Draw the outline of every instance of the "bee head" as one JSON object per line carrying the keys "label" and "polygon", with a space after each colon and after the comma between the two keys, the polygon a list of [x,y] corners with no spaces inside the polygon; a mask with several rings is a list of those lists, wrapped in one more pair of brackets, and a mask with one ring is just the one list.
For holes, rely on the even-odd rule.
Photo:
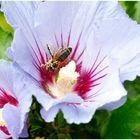
{"label": "bee head", "polygon": [[54,62],[49,63],[45,66],[47,67],[49,71],[55,71],[55,70],[58,66],[58,62],[56,61]]}
{"label": "bee head", "polygon": [[72,52],[72,48],[68,48],[69,52],[71,53]]}

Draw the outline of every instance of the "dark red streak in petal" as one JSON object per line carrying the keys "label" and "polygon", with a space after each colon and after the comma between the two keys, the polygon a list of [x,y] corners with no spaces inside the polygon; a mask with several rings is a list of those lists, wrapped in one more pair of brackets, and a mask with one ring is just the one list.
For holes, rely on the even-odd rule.
{"label": "dark red streak in petal", "polygon": [[60,47],[58,41],[57,36],[55,34],[55,39],[57,47],[59,48]]}
{"label": "dark red streak in petal", "polygon": [[69,47],[71,36],[71,28],[68,36],[67,45],[67,47]]}
{"label": "dark red streak in petal", "polygon": [[4,126],[5,127],[1,126],[0,125],[0,130],[3,131],[6,135],[10,135],[6,127]]}
{"label": "dark red streak in petal", "polygon": [[78,40],[74,50],[71,56],[72,61],[74,59],[77,52],[79,46],[82,33],[81,33]]}
{"label": "dark red streak in petal", "polygon": [[4,108],[2,107],[7,103],[9,103],[15,106],[18,106],[18,102],[17,99],[16,99],[7,93],[4,89],[0,88],[0,108]]}
{"label": "dark red streak in petal", "polygon": [[61,31],[61,47],[63,48],[64,47],[63,40],[63,35]]}
{"label": "dark red streak in petal", "polygon": [[[74,88],[74,91],[85,100],[90,97],[86,94],[95,87],[100,85],[102,83],[98,82],[98,81],[102,79],[108,75],[105,73],[103,75],[104,70],[108,68],[108,66],[105,67],[100,70],[98,70],[105,59],[107,57],[103,57],[103,59],[99,62],[98,62],[97,66],[96,64],[99,58],[100,52],[101,51],[99,51],[95,60],[91,68],[92,69],[86,70],[82,70],[82,72],[79,72],[79,68],[78,71],[80,74],[80,76]],[[93,92],[93,94],[94,96],[95,92]],[[80,69],[82,69],[82,64],[81,67]],[[92,95],[90,96],[91,98],[92,96]],[[97,71],[96,73],[94,72]]]}

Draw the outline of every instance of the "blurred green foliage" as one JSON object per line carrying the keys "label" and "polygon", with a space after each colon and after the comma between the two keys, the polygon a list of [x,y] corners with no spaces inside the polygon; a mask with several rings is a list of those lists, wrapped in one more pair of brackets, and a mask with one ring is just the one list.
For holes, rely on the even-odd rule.
{"label": "blurred green foliage", "polygon": [[11,44],[13,37],[13,30],[11,26],[7,23],[3,13],[1,11],[0,13],[0,58],[7,59],[8,59],[6,55],[5,56],[4,52],[7,48],[11,46]]}
{"label": "blurred green foliage", "polygon": [[8,59],[6,55],[5,56],[4,52],[8,47],[10,47],[12,39],[12,37],[11,33],[7,32],[5,32],[1,27],[0,30],[0,58],[7,59]]}
{"label": "blurred green foliage", "polygon": [[136,18],[135,15],[136,11],[136,7],[137,1],[120,1],[120,3],[124,8],[130,17],[134,19]]}
{"label": "blurred green foliage", "polygon": [[[30,110],[28,123],[29,129],[29,138],[51,138],[49,139],[56,138],[77,138],[81,139],[86,138],[84,139],[93,138],[113,138],[111,139],[120,138],[140,138],[140,79],[138,76],[135,81],[129,82],[131,81],[127,81],[123,84],[128,92],[128,99],[126,103],[121,107],[120,108],[113,111],[97,110],[93,118],[90,123],[86,124],[82,124],[78,125],[72,124],[71,125],[67,124],[63,117],[63,114],[60,112],[53,123],[45,123],[43,119],[41,118],[40,113],[41,105],[37,102],[35,98],[33,96],[33,102]],[[6,21],[2,12],[0,12],[0,58],[2,58],[6,59],[8,58],[4,55],[4,51],[9,47],[10,47],[13,36],[13,30]],[[138,1],[120,1],[120,3],[132,19],[136,20],[139,24],[140,22],[140,2]]]}
{"label": "blurred green foliage", "polygon": [[134,20],[136,20],[139,24],[140,22],[140,1],[119,1],[121,5],[126,11],[129,16]]}
{"label": "blurred green foliage", "polygon": [[128,99],[126,103],[120,108],[112,112],[111,116],[107,122],[105,124],[102,129],[102,133],[101,134],[102,138],[117,138],[121,139],[132,138],[132,139],[136,138],[140,138],[140,96],[136,96],[138,97],[132,99]]}
{"label": "blurred green foliage", "polygon": [[5,18],[3,13],[0,11],[0,26],[3,30],[3,31],[13,34],[13,29],[12,28],[7,22]]}

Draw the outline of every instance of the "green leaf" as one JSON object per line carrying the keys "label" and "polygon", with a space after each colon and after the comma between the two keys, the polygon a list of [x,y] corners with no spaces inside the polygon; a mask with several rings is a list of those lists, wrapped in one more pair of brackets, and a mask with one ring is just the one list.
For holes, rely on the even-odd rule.
{"label": "green leaf", "polygon": [[2,28],[0,28],[0,58],[7,59],[8,59],[6,55],[5,56],[4,52],[7,48],[11,46],[12,38],[12,37],[11,33],[8,33],[2,30]]}
{"label": "green leaf", "polygon": [[58,139],[71,139],[71,136],[67,133],[63,134],[65,133],[61,133],[57,135],[58,137]]}
{"label": "green leaf", "polygon": [[138,77],[133,81],[125,81],[124,85],[127,90],[128,94],[128,98],[136,98],[139,94],[140,96],[140,85],[139,87],[140,83],[140,77]]}
{"label": "green leaf", "polygon": [[13,29],[12,28],[7,22],[4,16],[3,12],[0,11],[0,26],[5,32],[9,32],[9,33],[13,34]]}
{"label": "green leaf", "polygon": [[135,18],[140,25],[140,7],[139,9],[140,5],[140,1],[138,1],[136,5],[136,9]]}
{"label": "green leaf", "polygon": [[110,119],[106,123],[102,129],[101,134],[102,138],[110,138],[114,139],[121,138],[140,138],[139,131],[138,132],[140,125],[140,95],[136,98],[128,99],[125,105],[118,109],[112,112]]}
{"label": "green leaf", "polygon": [[140,1],[119,1],[119,2],[123,8],[124,8],[126,12],[132,19],[138,21],[136,22],[140,24],[140,7],[139,9],[140,5]]}
{"label": "green leaf", "polygon": [[125,9],[127,14],[133,19],[135,19],[135,14],[137,9],[136,8],[137,1],[120,1],[120,3],[124,9]]}
{"label": "green leaf", "polygon": [[138,127],[137,127],[133,130],[133,134],[137,135],[140,139],[140,126]]}
{"label": "green leaf", "polygon": [[66,121],[64,120],[63,113],[60,111],[57,115],[55,119],[55,121],[59,127],[64,127],[66,125]]}

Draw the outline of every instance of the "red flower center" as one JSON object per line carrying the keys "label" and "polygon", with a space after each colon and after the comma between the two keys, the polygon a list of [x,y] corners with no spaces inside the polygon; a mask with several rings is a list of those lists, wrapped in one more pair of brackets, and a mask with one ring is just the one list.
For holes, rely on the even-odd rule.
{"label": "red flower center", "polygon": [[[79,77],[73,89],[73,91],[86,100],[87,99],[92,97],[90,96],[89,98],[88,93],[88,92],[95,87],[101,84],[99,81],[105,77],[108,74],[104,73],[105,69],[109,66],[105,66],[105,67],[100,69],[100,67],[105,59],[107,58],[105,57],[102,59],[99,58],[100,52],[99,50],[97,57],[96,55],[96,57],[95,62],[91,63],[91,68],[87,70],[88,69],[85,69],[82,63],[87,60],[85,60],[80,59],[82,58],[86,48],[84,48],[81,52],[81,48],[79,52],[80,42],[80,41],[82,33],[79,36],[79,38],[74,48],[73,46],[71,54],[69,54],[68,58],[59,65],[58,69],[54,71],[50,71],[47,67],[42,67],[43,64],[44,66],[49,63],[51,58],[49,58],[47,53],[46,51],[45,56],[42,54],[40,49],[37,43],[36,44],[38,52],[37,54],[34,50],[33,50],[35,54],[36,60],[34,64],[35,66],[38,70],[40,74],[40,76],[42,80],[40,81],[38,81],[40,85],[46,92],[47,93],[49,93],[48,86],[46,89],[46,85],[55,83],[54,82],[54,78],[58,76],[57,75],[59,72],[60,68],[61,68],[67,65],[70,61],[74,61],[76,64],[76,69],[75,71],[79,73],[80,76]],[[61,42],[59,43],[57,38],[55,35],[56,46],[57,50],[56,51],[57,53],[58,49],[64,49],[64,46],[66,49],[70,47],[71,33],[71,31],[68,36],[68,39],[66,43],[65,44],[67,45],[64,45],[64,44],[63,39],[63,35],[61,32]],[[39,55],[39,56],[37,55],[38,53]],[[53,55],[52,53],[51,56]],[[94,55],[93,57],[95,57]]]}

